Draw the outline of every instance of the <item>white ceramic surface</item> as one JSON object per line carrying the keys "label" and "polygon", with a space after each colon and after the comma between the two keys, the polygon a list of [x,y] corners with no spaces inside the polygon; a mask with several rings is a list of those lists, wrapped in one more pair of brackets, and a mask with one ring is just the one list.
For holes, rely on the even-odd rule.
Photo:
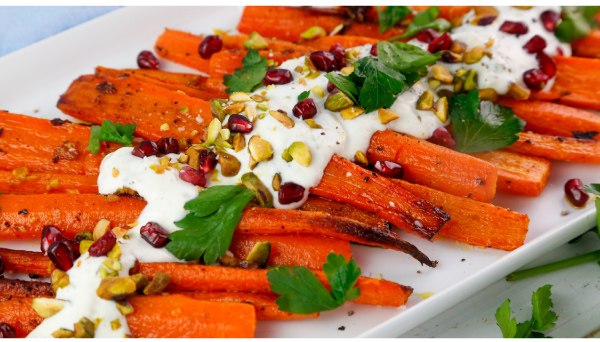
{"label": "white ceramic surface", "polygon": [[[322,314],[320,318],[285,322],[259,322],[256,335],[260,337],[395,337],[413,328],[462,301],[514,270],[543,255],[595,225],[593,204],[582,210],[575,210],[565,202],[562,187],[569,178],[581,178],[585,184],[600,182],[600,166],[571,163],[553,162],[552,176],[542,196],[532,199],[499,194],[492,203],[529,215],[531,221],[529,233],[524,246],[510,253],[489,249],[482,249],[445,239],[431,243],[407,234],[402,235],[432,258],[441,261],[436,269],[422,267],[410,257],[398,252],[353,245],[354,257],[366,276],[374,276],[378,273],[386,279],[415,287],[415,293],[434,292],[433,296],[425,300],[413,295],[405,308],[381,308],[348,303],[336,310]],[[92,74],[98,65],[114,68],[135,68],[137,54],[142,50],[152,50],[155,41],[165,27],[201,34],[212,32],[212,28],[235,29],[242,11],[241,7],[137,7],[120,9],[6,56],[0,59],[0,109],[46,118],[65,117],[55,106],[58,98],[75,78],[83,74]],[[171,71],[191,71],[187,68],[162,60],[163,69]],[[569,210],[569,215],[561,216],[561,210]],[[355,311],[351,317],[348,311]]]}

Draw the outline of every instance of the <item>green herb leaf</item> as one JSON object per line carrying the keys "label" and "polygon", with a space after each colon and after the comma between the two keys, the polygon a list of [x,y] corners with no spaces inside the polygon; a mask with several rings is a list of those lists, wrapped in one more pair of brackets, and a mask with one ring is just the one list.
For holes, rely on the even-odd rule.
{"label": "green herb leaf", "polygon": [[323,268],[331,287],[330,293],[309,268],[295,266],[290,269],[286,267],[280,267],[270,270],[267,275],[272,291],[280,295],[276,300],[280,310],[300,314],[308,314],[325,311],[332,310],[340,306],[347,300],[354,300],[360,296],[360,288],[355,286],[360,274],[360,269],[353,260],[347,263],[343,256],[330,253]]}
{"label": "green herb leaf", "polygon": [[113,123],[112,121],[104,119],[101,126],[92,126],[91,129],[90,140],[88,146],[88,150],[92,152],[95,155],[100,151],[100,140],[121,143],[129,146],[133,141],[133,134],[137,124],[127,124],[123,125],[119,123]]}
{"label": "green herb leaf", "polygon": [[379,18],[379,33],[383,33],[391,28],[397,23],[413,12],[409,7],[405,6],[387,6],[383,12],[379,6],[375,6],[378,12]]}
{"label": "green herb leaf", "polygon": [[400,42],[391,43],[383,42],[379,42],[377,46],[378,52],[378,58],[387,66],[403,73],[426,72],[427,70],[427,66],[435,63],[441,56],[441,51],[435,54],[431,54],[416,46]]}
{"label": "green herb leaf", "polygon": [[502,334],[504,338],[513,338],[517,333],[517,323],[515,318],[511,318],[510,300],[508,298],[497,310],[495,315],[496,321],[497,319],[497,324],[501,330]]}
{"label": "green herb leaf", "polygon": [[451,30],[451,24],[445,19],[437,17],[441,11],[437,6],[433,6],[421,11],[416,14],[412,23],[408,26],[407,31],[403,35],[395,37],[388,39],[391,41],[396,40],[402,38],[407,38],[412,36],[419,32],[421,29],[431,28],[439,32],[443,32]]}
{"label": "green herb leaf", "polygon": [[365,78],[359,97],[359,101],[362,108],[367,112],[371,112],[382,107],[388,108],[395,102],[395,95],[402,93],[406,89],[405,76],[399,72],[387,66],[380,61],[369,56],[358,61],[354,72],[358,77]]}
{"label": "green herb leaf", "polygon": [[328,73],[324,76],[335,85],[339,90],[345,94],[356,103],[359,104],[357,98],[360,92],[360,87],[356,84],[354,82],[350,77],[339,73],[333,72]]}
{"label": "green herb leaf", "polygon": [[310,91],[306,91],[302,92],[302,93],[298,95],[298,101],[301,101],[308,98],[310,94]]}
{"label": "green herb leaf", "polygon": [[533,310],[532,319],[521,323],[517,323],[515,318],[511,318],[510,300],[508,299],[498,308],[495,315],[497,323],[501,330],[504,338],[542,338],[546,336],[539,331],[544,331],[553,328],[557,319],[557,314],[549,309],[553,306],[551,298],[551,285],[544,285],[536,290],[532,296],[532,300]]}
{"label": "green herb leaf", "polygon": [[236,68],[233,75],[227,75],[223,76],[224,84],[229,88],[225,91],[229,94],[236,92],[250,92],[261,83],[265,76],[267,71],[267,61],[265,57],[261,57],[258,51],[250,49],[242,60],[242,69]]}
{"label": "green herb leaf", "polygon": [[522,132],[525,125],[524,121],[515,116],[511,108],[495,105],[491,102],[487,101],[480,101],[477,88],[466,94],[456,94],[450,98],[451,112],[456,150],[460,152],[469,153],[494,150],[509,146],[518,140],[517,133]]}
{"label": "green herb leaf", "polygon": [[587,37],[589,34],[593,24],[595,24],[594,15],[600,12],[600,6],[563,6],[563,19],[557,26],[554,32],[555,36],[562,42],[569,43],[575,40]]}
{"label": "green herb leaf", "polygon": [[590,194],[599,195],[600,197],[600,184],[597,184],[593,183],[589,185],[585,185],[584,188],[585,192],[592,193]]}
{"label": "green herb leaf", "polygon": [[549,309],[553,307],[553,303],[550,297],[552,285],[544,285],[532,294],[533,314],[533,320],[532,330],[544,331],[553,328],[557,319],[557,314]]}
{"label": "green herb leaf", "polygon": [[517,330],[515,335],[514,338],[526,338],[531,336],[532,330],[532,321],[524,321],[526,322],[518,323],[517,326]]}
{"label": "green herb leaf", "polygon": [[188,261],[198,259],[203,256],[205,264],[213,263],[226,252],[231,242],[234,230],[241,218],[243,209],[255,196],[252,191],[243,187],[231,185],[211,187],[203,191],[194,199],[186,203],[184,207],[191,212],[183,219],[174,223],[177,226],[185,229],[174,232],[169,235],[170,241],[165,248],[178,258]]}

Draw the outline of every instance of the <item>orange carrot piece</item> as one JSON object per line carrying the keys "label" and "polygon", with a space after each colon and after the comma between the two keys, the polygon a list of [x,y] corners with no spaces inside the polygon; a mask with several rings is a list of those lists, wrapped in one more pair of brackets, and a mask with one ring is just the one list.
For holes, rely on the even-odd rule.
{"label": "orange carrot piece", "polygon": [[565,137],[561,137],[531,133],[527,133],[523,132],[518,134],[520,140],[505,149],[510,151],[533,155],[549,159],[574,162],[591,163],[600,163],[600,142],[595,140],[588,140]]}
{"label": "orange carrot piece", "polygon": [[[554,135],[568,137],[573,137],[573,131],[583,132],[590,131],[600,132],[600,116],[592,112],[575,108],[560,104],[542,101],[520,101],[507,98],[501,98],[498,102],[498,104],[512,108],[515,114],[527,122],[525,131],[531,131],[541,134]],[[600,140],[600,135],[595,135],[594,140]]]}
{"label": "orange carrot piece", "polygon": [[15,338],[24,338],[40,324],[41,324],[43,320],[32,307],[32,302],[33,298],[26,298],[16,297],[6,301],[0,302],[0,321],[8,324],[15,328]]}
{"label": "orange carrot piece", "polygon": [[300,210],[326,213],[333,216],[342,217],[363,223],[369,226],[376,227],[383,230],[389,230],[391,227],[388,221],[369,211],[358,208],[348,204],[330,200],[324,198],[313,196],[309,196],[305,203],[299,208]]}
{"label": "orange carrot piece", "polygon": [[512,152],[501,150],[473,153],[472,156],[486,161],[494,165],[498,170],[497,190],[501,192],[527,196],[539,196],[545,187],[550,176],[550,162],[543,158]]}
{"label": "orange carrot piece", "polygon": [[97,180],[97,176],[93,175],[60,174],[52,173],[30,173],[26,176],[22,177],[15,176],[12,171],[0,171],[0,192],[4,194],[25,194],[58,193],[63,193],[69,190],[76,190],[82,193],[98,193]]}
{"label": "orange carrot piece", "polygon": [[596,58],[600,58],[600,29],[593,29],[590,33],[586,38],[580,39],[573,42],[571,44],[573,51],[573,55],[579,57]]}
{"label": "orange carrot piece", "polygon": [[33,274],[41,276],[50,276],[53,269],[53,266],[48,257],[44,256],[41,252],[36,252],[15,250],[0,248],[0,255],[2,258],[6,271],[10,271],[18,273],[29,274]]}
{"label": "orange carrot piece", "polygon": [[207,59],[199,58],[198,48],[203,39],[203,36],[193,35],[193,34],[171,29],[166,29],[157,39],[154,49],[158,56],[203,72],[208,74],[209,68],[209,60]]}
{"label": "orange carrot piece", "polygon": [[452,218],[441,230],[440,235],[448,237],[477,246],[482,246],[511,251],[523,245],[528,229],[529,220],[528,216],[486,203],[479,202],[471,199],[455,196],[437,190],[395,179],[393,182],[410,192],[446,210]]}
{"label": "orange carrot piece", "polygon": [[136,296],[128,299],[135,312],[126,316],[127,323],[133,336],[137,338],[253,338],[256,326],[256,316],[254,306],[242,303],[223,303],[198,300],[179,294],[171,295],[145,296]]}
{"label": "orange carrot piece", "polygon": [[487,203],[494,197],[496,189],[497,171],[495,167],[489,163],[459,152],[401,133],[397,133],[390,131],[378,131],[372,136],[367,155],[370,163],[374,164],[378,161],[391,161],[402,165],[404,169],[404,180],[423,185],[458,196],[470,198]]}
{"label": "orange carrot piece", "polygon": [[331,253],[342,254],[348,261],[351,257],[350,241],[323,236],[313,235],[285,234],[257,235],[241,235],[237,234],[233,238],[229,249],[235,257],[245,260],[256,243],[263,242],[271,242],[271,254],[268,265],[288,265],[303,266],[312,269],[322,269],[322,265],[327,262],[327,256]]}
{"label": "orange carrot piece", "polygon": [[32,281],[27,281],[15,279],[10,279],[0,278],[0,302],[9,300],[13,297],[49,297],[53,296],[53,293],[51,284],[46,282]]}
{"label": "orange carrot piece", "polygon": [[[473,9],[473,6],[438,6],[441,12],[437,17],[446,19],[450,21],[454,19],[461,18],[466,14]],[[426,9],[431,6],[408,6],[417,11],[421,11]]]}
{"label": "orange carrot piece", "polygon": [[[130,77],[118,78],[101,78],[91,75],[86,75],[78,78],[60,98],[58,108],[67,114],[83,120],[99,124],[105,119],[120,123],[132,123],[137,124],[135,133],[147,139],[157,140],[162,137],[173,137],[191,139],[193,131],[202,132],[213,118],[211,112],[209,102],[147,83],[141,82]],[[194,142],[198,141],[202,134],[196,134]],[[181,111],[183,107],[188,107],[188,111]]]}
{"label": "orange carrot piece", "polygon": [[[267,279],[267,270],[253,270],[238,268],[172,263],[145,263],[138,265],[138,271],[146,275],[151,279],[158,272],[166,273],[172,276],[171,282],[166,289],[181,291],[206,291],[210,292],[223,291],[254,292],[268,294],[274,293],[269,289],[270,285]],[[388,306],[394,306],[398,307],[404,305],[412,293],[412,288],[389,281],[365,277],[358,277],[357,286],[361,287],[361,296],[353,302],[364,304]],[[329,284],[325,275],[322,271],[312,271],[325,286],[329,289]]]}
{"label": "orange carrot piece", "polygon": [[246,303],[254,305],[256,313],[256,320],[291,320],[307,318],[317,318],[320,313],[308,314],[310,315],[295,314],[279,310],[278,306],[275,302],[277,296],[273,295],[255,293],[237,292],[179,292],[179,294],[185,295],[195,299],[206,301],[229,303]]}
{"label": "orange carrot piece", "polygon": [[313,48],[315,50],[322,50],[329,51],[330,47],[335,44],[340,44],[346,49],[362,45],[371,44],[377,44],[378,39],[361,36],[341,35],[337,35],[333,36],[327,36],[305,41],[300,44]]}
{"label": "orange carrot piece", "polygon": [[[227,88],[223,83],[223,79],[218,77],[211,77],[207,79],[206,86],[207,90],[212,92],[215,93],[222,94],[226,94],[226,90]],[[224,96],[224,98],[228,98],[228,94],[227,96]]]}

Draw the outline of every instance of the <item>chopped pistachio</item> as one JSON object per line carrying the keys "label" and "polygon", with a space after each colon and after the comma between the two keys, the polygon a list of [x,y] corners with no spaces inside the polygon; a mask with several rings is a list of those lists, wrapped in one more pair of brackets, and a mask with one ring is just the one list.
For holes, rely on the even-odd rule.
{"label": "chopped pistachio", "polygon": [[101,267],[99,272],[100,274],[100,278],[103,279],[107,277],[117,277],[118,275],[118,271],[107,271],[106,268],[102,267]]}
{"label": "chopped pistachio", "polygon": [[77,233],[74,239],[76,240],[74,241],[80,242],[84,240],[93,240],[93,236],[92,232],[88,231],[85,231]]}
{"label": "chopped pistachio", "polygon": [[321,75],[322,74],[318,71],[311,71],[307,76],[308,79],[314,79]]}
{"label": "chopped pistachio", "polygon": [[122,254],[120,243],[116,243],[112,250],[107,254],[107,257],[115,260],[119,260]]}
{"label": "chopped pistachio", "polygon": [[[269,107],[267,103],[261,103],[257,104],[256,108],[264,111],[268,111],[269,109]],[[259,117],[260,119],[260,116]]]}
{"label": "chopped pistachio", "polygon": [[110,222],[108,219],[102,218],[97,223],[93,230],[93,240],[97,240],[110,230]]}
{"label": "chopped pistachio", "polygon": [[210,146],[214,144],[219,135],[220,131],[222,127],[221,121],[215,118],[210,123],[207,129],[207,138],[204,144],[202,145],[206,146]]}
{"label": "chopped pistachio", "polygon": [[228,140],[231,138],[231,133],[229,129],[221,129],[220,132],[220,134],[223,140],[227,141]]}
{"label": "chopped pistachio", "polygon": [[457,70],[456,75],[458,77],[462,77],[466,75],[468,71],[465,69],[462,68]]}
{"label": "chopped pistachio", "polygon": [[118,271],[122,270],[122,264],[117,260],[111,258],[107,258],[101,263],[110,270],[114,271]]}
{"label": "chopped pistachio", "polygon": [[114,331],[118,330],[122,326],[120,322],[119,318],[116,319],[110,322],[111,328]]}
{"label": "chopped pistachio", "polygon": [[187,107],[183,107],[179,109],[180,113],[189,113],[189,108]]}
{"label": "chopped pistachio", "polygon": [[463,56],[464,58],[464,62],[467,64],[473,64],[479,62],[483,57],[484,50],[482,46],[476,46],[466,51]]}
{"label": "chopped pistachio", "polygon": [[476,88],[477,88],[478,79],[478,75],[477,71],[473,70],[469,70],[466,75],[463,87],[464,90],[468,92]]}
{"label": "chopped pistachio", "polygon": [[446,97],[440,97],[435,103],[434,113],[435,113],[438,118],[439,119],[444,123],[447,121],[448,117],[448,101]]}
{"label": "chopped pistachio", "polygon": [[56,269],[52,272],[51,277],[51,284],[53,292],[54,293],[56,293],[59,288],[63,288],[69,285],[70,285],[70,280],[69,275],[65,272],[61,270],[57,269]]}
{"label": "chopped pistachio", "polygon": [[346,66],[348,67],[344,67],[340,70],[340,74],[341,73],[348,76],[349,75],[353,72],[354,72],[354,66]]}
{"label": "chopped pistachio", "polygon": [[257,242],[253,247],[246,259],[249,263],[257,265],[262,268],[266,266],[270,258],[271,250],[271,243],[267,241],[263,242]]}
{"label": "chopped pistachio", "polygon": [[361,151],[359,150],[355,153],[354,158],[354,162],[360,165],[364,166],[368,166],[368,163],[369,165],[366,155]]}
{"label": "chopped pistachio", "polygon": [[452,75],[447,69],[440,65],[435,65],[432,69],[434,79],[436,79],[442,82],[443,83],[448,84],[452,83],[453,79]]}
{"label": "chopped pistachio", "polygon": [[238,114],[244,111],[245,106],[244,103],[233,103],[235,104],[230,104],[223,107],[223,112],[228,115]]}
{"label": "chopped pistachio", "polygon": [[83,254],[87,252],[92,244],[95,242],[91,240],[84,240],[80,242],[79,249],[80,254]]}
{"label": "chopped pistachio", "polygon": [[267,91],[276,89],[276,86],[273,84],[271,84],[267,86],[266,89]]}
{"label": "chopped pistachio", "polygon": [[452,52],[457,54],[461,54],[465,52],[467,47],[466,44],[458,40],[453,40],[450,50]]}
{"label": "chopped pistachio", "polygon": [[248,143],[248,149],[254,161],[259,162],[269,159],[273,153],[273,148],[271,144],[267,141],[262,139],[257,135],[253,135],[250,139]]}
{"label": "chopped pistachio", "polygon": [[247,105],[244,110],[245,112],[246,117],[252,122],[254,122],[256,119],[258,115],[257,113],[256,106],[252,105]]}
{"label": "chopped pistachio", "polygon": [[227,100],[223,99],[212,99],[210,103],[211,112],[214,118],[220,120],[218,121],[222,121],[224,120],[226,115],[223,111],[223,105],[227,103]]}
{"label": "chopped pistachio", "polygon": [[259,163],[253,159],[252,155],[250,155],[249,158],[249,166],[250,170],[253,170],[256,166]]}
{"label": "chopped pistachio", "polygon": [[276,66],[277,64],[274,59],[267,59],[267,67]]}
{"label": "chopped pistachio", "polygon": [[486,44],[486,49],[489,49],[493,44],[495,40],[492,37]]}
{"label": "chopped pistachio", "polygon": [[[200,153],[197,149],[192,146],[187,149],[185,153],[188,157],[187,164],[193,168],[196,169],[200,168],[199,167],[199,157]],[[219,120],[215,119],[213,119],[217,121]]]}
{"label": "chopped pistachio", "polygon": [[102,279],[100,284],[96,291],[96,293],[100,298],[108,300],[119,300],[124,299],[135,294],[136,290],[136,284],[131,278],[127,277],[109,277]]}
{"label": "chopped pistachio", "polygon": [[231,30],[222,30],[217,28],[213,28],[213,33],[220,36],[224,37],[227,36],[230,31]]}
{"label": "chopped pistachio", "polygon": [[309,40],[317,38],[326,36],[327,34],[324,28],[323,28],[319,26],[314,26],[309,28],[305,31],[300,34],[301,38],[306,39],[304,40]]}
{"label": "chopped pistachio", "polygon": [[32,308],[43,318],[48,318],[54,315],[63,309],[66,301],[50,298],[39,297],[33,299],[32,304]]}
{"label": "chopped pistachio", "polygon": [[59,328],[59,329],[55,331],[50,335],[54,338],[73,338],[74,336],[74,332],[63,328]]}
{"label": "chopped pistachio", "polygon": [[461,17],[457,17],[452,19],[451,19],[450,23],[452,28],[456,28],[462,25],[463,23],[462,19]]}
{"label": "chopped pistachio", "polygon": [[338,112],[353,105],[354,103],[347,95],[342,92],[336,91],[338,92],[332,91],[328,96],[325,102],[325,108],[331,111]]}
{"label": "chopped pistachio", "polygon": [[122,315],[126,315],[130,314],[134,312],[133,306],[127,301],[125,300],[121,300],[123,301],[118,301],[116,302],[116,306],[119,311]]}
{"label": "chopped pistachio", "polygon": [[431,90],[427,90],[422,94],[421,95],[417,101],[416,109],[421,110],[430,110],[433,106],[434,98],[434,94]]}
{"label": "chopped pistachio", "polygon": [[275,119],[281,123],[286,127],[288,128],[292,128],[295,126],[295,122],[290,118],[289,118],[285,112],[281,111],[277,110],[279,111],[269,111],[269,114]]}
{"label": "chopped pistachio", "polygon": [[287,150],[292,159],[301,165],[307,167],[310,165],[312,158],[311,152],[308,146],[303,142],[298,141],[293,143]]}
{"label": "chopped pistachio", "polygon": [[454,81],[453,82],[453,90],[456,94],[457,93],[461,92],[464,84],[464,79],[460,77],[455,77]]}
{"label": "chopped pistachio", "polygon": [[236,153],[242,150],[246,147],[246,142],[244,136],[240,133],[238,133],[234,135],[233,140],[233,147]]}
{"label": "chopped pistachio", "polygon": [[77,338],[94,338],[95,334],[95,327],[93,322],[87,318],[83,317],[76,323],[74,323],[74,337]]}
{"label": "chopped pistachio", "polygon": [[317,85],[312,88],[311,89],[312,92],[318,96],[322,98],[326,95],[325,94],[323,88]]}
{"label": "chopped pistachio", "polygon": [[378,114],[380,121],[382,124],[386,124],[399,118],[400,117],[396,114],[388,110],[383,108],[379,108],[378,110]]}
{"label": "chopped pistachio", "polygon": [[479,15],[482,14],[493,14],[498,15],[499,13],[498,9],[493,6],[473,6],[473,11],[474,9],[475,14]]}
{"label": "chopped pistachio", "polygon": [[508,95],[515,99],[520,100],[524,100],[528,99],[531,93],[529,89],[522,86],[516,83],[511,83],[508,90],[507,95]]}
{"label": "chopped pistachio", "polygon": [[259,103],[267,101],[271,100],[270,99],[266,97],[262,96],[258,94],[255,94],[251,96],[251,99],[256,102]]}
{"label": "chopped pistachio", "polygon": [[313,128],[314,129],[320,129],[324,128],[320,125],[316,123],[314,119],[309,119],[305,120],[305,123],[309,125],[309,127]]}
{"label": "chopped pistachio", "polygon": [[181,154],[178,159],[178,162],[181,163],[187,163],[189,159],[189,156],[186,154]]}
{"label": "chopped pistachio", "polygon": [[220,148],[233,148],[233,146],[226,140],[220,135],[219,135],[216,140],[214,144],[216,146],[215,150],[223,150]]}
{"label": "chopped pistachio", "polygon": [[148,277],[146,275],[139,273],[136,274],[128,276],[133,280],[136,285],[136,291],[142,291],[149,283]]}
{"label": "chopped pistachio", "polygon": [[121,238],[122,238],[127,234],[128,230],[120,227],[114,227],[112,230],[112,231],[118,239]]}
{"label": "chopped pistachio", "polygon": [[365,111],[363,108],[356,106],[352,106],[341,110],[340,113],[343,119],[346,120],[351,120],[365,113]]}
{"label": "chopped pistachio", "polygon": [[165,123],[160,126],[160,131],[166,131],[170,130],[170,125],[169,127],[168,123]]}
{"label": "chopped pistachio", "polygon": [[435,90],[441,86],[441,81],[432,78],[428,80],[428,84],[431,89],[434,90]]}
{"label": "chopped pistachio", "polygon": [[262,120],[263,119],[266,117],[266,113],[262,113],[258,115],[258,119]]}
{"label": "chopped pistachio", "polygon": [[281,177],[280,173],[276,173],[273,178],[272,183],[272,187],[274,191],[279,191],[281,186]]}
{"label": "chopped pistachio", "polygon": [[289,154],[289,150],[287,149],[286,148],[282,154],[282,159],[283,159],[287,162],[291,162],[293,159],[291,155]]}
{"label": "chopped pistachio", "polygon": [[248,102],[252,100],[249,95],[243,92],[235,92],[230,95],[230,100],[235,103],[239,103]]}
{"label": "chopped pistachio", "polygon": [[498,100],[499,96],[495,89],[491,88],[486,88],[484,89],[479,89],[479,95],[481,100],[484,101],[490,101],[494,102]]}
{"label": "chopped pistachio", "polygon": [[151,282],[144,288],[143,292],[145,295],[149,295],[160,294],[167,286],[171,280],[171,275],[161,272],[157,272]]}
{"label": "chopped pistachio", "polygon": [[222,152],[218,152],[218,162],[221,167],[221,173],[226,177],[232,177],[238,174],[241,168],[241,164],[238,159],[234,156],[230,154]]}
{"label": "chopped pistachio", "polygon": [[303,73],[304,69],[304,67],[300,65],[298,66],[294,69],[294,70],[299,73]]}
{"label": "chopped pistachio", "polygon": [[358,50],[354,49],[349,49],[345,51],[345,58],[352,60],[357,60],[360,53]]}
{"label": "chopped pistachio", "polygon": [[492,53],[488,51],[484,51],[483,54],[483,55],[489,57],[487,58],[491,59],[493,58],[493,54]]}
{"label": "chopped pistachio", "polygon": [[267,40],[264,39],[260,34],[256,32],[252,32],[249,36],[248,39],[243,42],[243,47],[246,49],[254,49],[256,50],[267,49],[269,45],[268,44]]}
{"label": "chopped pistachio", "polygon": [[242,175],[241,180],[242,185],[248,189],[254,192],[255,196],[255,200],[257,201],[259,206],[267,208],[273,208],[273,197],[271,193],[261,180],[252,172],[249,172]]}
{"label": "chopped pistachio", "polygon": [[343,23],[338,25],[330,32],[330,36],[333,36],[337,34],[343,30],[344,29],[344,25]]}
{"label": "chopped pistachio", "polygon": [[317,69],[314,65],[310,58],[305,58],[304,66],[306,67],[305,70],[306,71],[310,70],[311,71],[317,71]]}

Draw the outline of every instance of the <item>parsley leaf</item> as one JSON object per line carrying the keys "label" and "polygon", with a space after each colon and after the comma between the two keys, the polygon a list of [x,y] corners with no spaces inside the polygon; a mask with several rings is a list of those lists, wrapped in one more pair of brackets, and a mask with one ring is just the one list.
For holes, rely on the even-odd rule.
{"label": "parsley leaf", "polygon": [[535,338],[546,337],[540,332],[553,328],[557,319],[557,314],[549,309],[553,307],[551,297],[551,285],[544,285],[536,290],[532,296],[532,300],[533,310],[532,319],[521,323],[517,323],[515,318],[511,318],[510,300],[508,298],[497,310],[495,316],[499,327],[504,338]]}
{"label": "parsley leaf", "polygon": [[280,310],[300,314],[308,314],[332,310],[342,305],[345,301],[354,300],[360,296],[360,288],[355,286],[360,274],[360,269],[352,259],[348,263],[343,256],[332,253],[327,256],[327,262],[322,266],[331,287],[330,293],[309,268],[295,266],[290,269],[285,267],[278,267],[267,272],[268,281],[271,285],[270,289],[281,296],[275,300]]}
{"label": "parsley leaf", "polygon": [[511,318],[510,299],[507,299],[497,310],[495,315],[497,323],[501,330],[502,334],[504,338],[514,338],[517,332],[517,323],[515,318]]}
{"label": "parsley leaf", "polygon": [[127,124],[123,125],[119,123],[113,123],[112,121],[104,119],[101,126],[94,125],[91,128],[90,140],[88,146],[88,150],[92,152],[95,155],[100,151],[100,140],[121,143],[127,145],[131,144],[133,141],[133,134],[137,124]]}
{"label": "parsley leaf", "polygon": [[302,92],[302,93],[298,95],[298,101],[301,101],[308,98],[310,94],[310,91],[306,91]]}
{"label": "parsley leaf", "polygon": [[252,191],[243,187],[232,185],[214,186],[202,191],[195,199],[189,201],[184,205],[185,209],[191,211],[182,220],[175,222],[176,226],[185,229],[174,232],[169,235],[170,241],[165,248],[178,258],[188,261],[203,257],[205,264],[212,264],[228,250],[235,229],[241,218],[243,209],[255,196]]}
{"label": "parsley leaf", "polygon": [[414,35],[423,29],[430,28],[434,29],[439,32],[443,32],[451,30],[451,24],[445,19],[437,17],[441,11],[437,6],[433,6],[417,13],[414,18],[413,22],[408,26],[407,31],[403,35],[395,37],[388,39],[391,41],[396,40],[402,38],[406,38],[410,37]]}
{"label": "parsley leaf", "polygon": [[433,64],[441,57],[441,52],[434,54],[432,54],[416,46],[400,42],[391,43],[379,42],[377,46],[379,59],[387,66],[403,73],[427,72],[426,66]]}
{"label": "parsley leaf", "polygon": [[391,28],[397,23],[413,12],[409,7],[405,6],[387,6],[383,12],[379,6],[375,6],[378,12],[379,18],[379,33],[383,33]]}
{"label": "parsley leaf", "polygon": [[357,98],[360,92],[360,86],[356,84],[351,80],[349,76],[334,72],[332,72],[325,75],[325,77],[335,85],[339,90],[345,94],[356,103],[358,103]]}
{"label": "parsley leaf", "polygon": [[587,37],[588,36],[594,22],[594,15],[600,12],[600,6],[563,6],[563,19],[557,26],[554,32],[555,36],[562,42],[569,43],[575,40]]}
{"label": "parsley leaf", "polygon": [[511,108],[495,105],[491,102],[487,101],[480,101],[477,88],[466,94],[456,94],[450,98],[451,114],[453,125],[454,136],[456,143],[456,150],[460,152],[469,153],[494,150],[509,146],[516,142],[518,139],[517,133],[522,132],[525,125],[524,121],[515,116]]}
{"label": "parsley leaf", "polygon": [[366,112],[371,112],[382,107],[389,107],[395,102],[395,95],[403,92],[406,87],[405,81],[406,77],[399,72],[385,65],[384,63],[370,56],[362,59],[357,62],[354,73],[360,78],[364,78],[364,82],[359,97],[360,106],[364,108]]}
{"label": "parsley leaf", "polygon": [[227,75],[223,76],[224,84],[229,88],[225,90],[229,94],[236,92],[250,92],[263,81],[267,71],[267,61],[265,57],[261,57],[258,51],[250,49],[242,60],[242,69],[236,68],[233,75]]}
{"label": "parsley leaf", "polygon": [[553,328],[557,319],[557,314],[549,309],[553,307],[553,303],[550,297],[551,295],[551,289],[552,285],[544,285],[532,294],[533,315],[532,320],[533,321],[532,330],[544,331]]}

